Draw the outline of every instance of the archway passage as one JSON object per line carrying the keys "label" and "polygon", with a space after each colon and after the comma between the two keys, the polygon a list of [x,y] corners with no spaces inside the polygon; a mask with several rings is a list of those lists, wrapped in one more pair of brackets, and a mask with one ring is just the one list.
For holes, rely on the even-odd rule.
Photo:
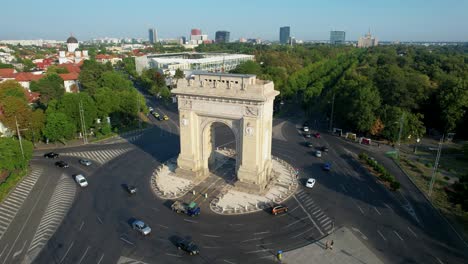
{"label": "archway passage", "polygon": [[211,141],[211,149],[208,161],[208,166],[209,172],[223,179],[226,183],[231,184],[237,179],[237,169],[238,167],[236,151],[237,147],[235,135],[231,129],[227,125],[220,122],[213,122],[207,129],[207,135],[206,140]]}
{"label": "archway passage", "polygon": [[177,96],[180,121],[180,152],[177,162],[177,173],[200,180],[207,177],[210,173],[210,165],[214,162],[213,150],[216,146],[216,137],[212,137],[213,131],[217,128],[212,123],[221,123],[228,127],[234,135],[235,140],[236,158],[235,172],[236,176],[236,187],[243,188],[254,191],[260,191],[264,189],[270,180],[272,167],[271,162],[271,138],[274,98],[280,93],[275,91],[273,83],[269,81],[257,80],[255,75],[215,73],[202,73],[194,75],[185,81],[179,81],[178,87],[171,92]]}

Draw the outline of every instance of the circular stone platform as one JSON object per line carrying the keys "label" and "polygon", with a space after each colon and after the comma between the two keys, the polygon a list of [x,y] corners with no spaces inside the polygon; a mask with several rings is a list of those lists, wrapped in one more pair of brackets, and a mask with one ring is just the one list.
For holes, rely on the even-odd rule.
{"label": "circular stone platform", "polygon": [[[257,212],[269,207],[274,204],[282,203],[294,194],[298,186],[296,170],[286,162],[276,157],[272,156],[273,177],[266,189],[261,195],[244,192],[235,188],[233,184],[221,185],[219,194],[211,200],[210,205],[211,210],[217,214],[232,215],[243,214]],[[175,172],[176,166],[176,159],[174,158],[155,169],[151,178],[151,186],[157,196],[163,199],[176,199],[181,197],[188,193],[192,188],[200,183],[189,179],[178,176]],[[231,149],[221,148],[215,152],[216,162],[222,164],[231,158],[235,158],[235,151]]]}

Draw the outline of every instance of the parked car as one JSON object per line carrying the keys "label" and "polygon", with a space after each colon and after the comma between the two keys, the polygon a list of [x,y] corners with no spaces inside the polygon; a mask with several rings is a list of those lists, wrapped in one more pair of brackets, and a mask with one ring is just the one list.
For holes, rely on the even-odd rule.
{"label": "parked car", "polygon": [[166,115],[164,115],[163,118],[163,120],[169,120],[169,117]]}
{"label": "parked car", "polygon": [[55,166],[62,168],[68,168],[69,166],[69,164],[64,161],[57,161],[55,164]]}
{"label": "parked car", "polygon": [[185,251],[191,255],[194,255],[199,254],[199,247],[193,242],[189,240],[185,239],[180,239],[176,244],[179,250],[180,249],[181,249]]}
{"label": "parked car", "polygon": [[303,123],[303,127],[309,127],[309,123],[310,122],[306,121]]}
{"label": "parked car", "polygon": [[332,170],[331,169],[331,163],[329,162],[327,162],[322,165],[323,170],[328,171]]}
{"label": "parked car", "polygon": [[82,174],[78,174],[74,176],[75,181],[82,187],[84,187],[88,186],[88,183],[84,176]]}
{"label": "parked car", "polygon": [[311,138],[311,134],[307,132],[305,134],[304,132],[304,137],[307,138]]}
{"label": "parked car", "polygon": [[92,164],[93,163],[89,160],[85,159],[81,159],[80,158],[79,163],[85,166],[91,166]]}
{"label": "parked car", "polygon": [[45,153],[44,156],[46,158],[58,158],[59,156],[59,154],[54,152],[47,152],[49,153]]}
{"label": "parked car", "polygon": [[288,207],[287,207],[283,205],[276,205],[271,208],[271,212],[274,216],[275,215],[283,213],[286,213],[288,211]]}
{"label": "parked car", "polygon": [[329,148],[325,146],[322,146],[321,149],[323,152],[328,152]]}
{"label": "parked car", "polygon": [[140,220],[135,220],[134,222],[133,220],[132,227],[133,229],[138,231],[141,234],[145,236],[150,234],[151,232],[151,228],[142,221]]}
{"label": "parked car", "polygon": [[319,134],[318,132],[313,135],[317,138],[321,138],[320,132]]}
{"label": "parked car", "polygon": [[126,185],[126,189],[129,194],[136,194],[137,190],[137,188],[135,186],[131,185]]}
{"label": "parked car", "polygon": [[309,178],[306,183],[305,186],[308,188],[313,188],[315,184],[316,180],[312,178]]}
{"label": "parked car", "polygon": [[307,147],[312,148],[314,147],[312,142],[307,142]]}
{"label": "parked car", "polygon": [[309,127],[308,126],[304,126],[303,129],[304,132],[309,132]]}
{"label": "parked car", "polygon": [[315,153],[315,156],[320,158],[321,156],[322,158],[322,154],[321,151],[317,150]]}
{"label": "parked car", "polygon": [[156,118],[160,121],[163,121],[163,119],[164,121],[163,116],[158,116],[158,118]]}
{"label": "parked car", "polygon": [[160,117],[159,113],[155,112],[152,113],[155,118],[159,118]]}
{"label": "parked car", "polygon": [[181,201],[176,201],[171,205],[171,209],[176,212],[179,213],[183,213],[189,216],[198,216],[201,212],[201,210],[197,203],[193,202],[188,203],[188,204]]}
{"label": "parked car", "polygon": [[149,106],[148,109],[151,113],[152,112],[154,111],[153,107]]}

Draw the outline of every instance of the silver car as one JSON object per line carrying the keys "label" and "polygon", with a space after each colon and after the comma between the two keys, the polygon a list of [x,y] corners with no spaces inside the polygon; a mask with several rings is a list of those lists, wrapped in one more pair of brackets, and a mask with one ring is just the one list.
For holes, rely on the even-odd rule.
{"label": "silver car", "polygon": [[91,166],[92,164],[93,163],[89,160],[85,159],[81,159],[80,158],[79,163],[85,166]]}
{"label": "silver car", "polygon": [[142,221],[140,220],[136,220],[132,223],[132,227],[135,231],[136,230],[141,233],[141,234],[146,236],[147,235],[151,233],[151,228]]}

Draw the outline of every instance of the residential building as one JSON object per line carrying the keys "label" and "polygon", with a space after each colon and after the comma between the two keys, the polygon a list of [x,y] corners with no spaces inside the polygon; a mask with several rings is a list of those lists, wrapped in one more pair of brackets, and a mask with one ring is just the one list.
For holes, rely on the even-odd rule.
{"label": "residential building", "polygon": [[226,31],[217,31],[215,34],[215,42],[218,43],[229,43],[230,39],[230,32]]}
{"label": "residential building", "polygon": [[378,41],[377,38],[373,37],[369,31],[364,37],[361,37],[359,38],[357,46],[361,48],[366,48],[376,46],[378,45]]}
{"label": "residential building", "polygon": [[199,29],[192,29],[191,31],[190,40],[188,44],[191,45],[207,44],[212,42],[208,39],[208,35],[203,35],[201,30]]}
{"label": "residential building", "polygon": [[118,62],[122,61],[122,58],[114,55],[101,54],[97,54],[95,60],[96,58],[96,61],[101,63],[104,64],[108,62],[109,62],[113,65],[117,64]]}
{"label": "residential building", "polygon": [[280,38],[280,44],[289,44],[290,34],[290,27],[288,26],[284,26],[286,27],[280,27],[280,35],[279,40]]}
{"label": "residential building", "polygon": [[149,31],[149,42],[152,44],[156,43],[158,41],[156,29],[152,28],[150,28]]}
{"label": "residential building", "polygon": [[345,44],[345,31],[330,31],[330,44],[335,45],[340,45]]}

